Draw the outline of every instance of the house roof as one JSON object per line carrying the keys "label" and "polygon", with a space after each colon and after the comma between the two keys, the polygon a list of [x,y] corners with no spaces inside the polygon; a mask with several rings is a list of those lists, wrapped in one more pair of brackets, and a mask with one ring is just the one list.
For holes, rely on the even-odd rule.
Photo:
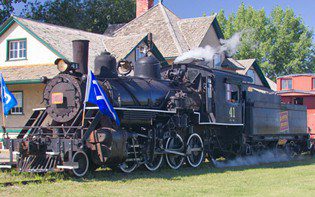
{"label": "house roof", "polygon": [[185,19],[180,19],[182,20],[178,21],[178,24],[190,48],[194,48],[199,47],[200,44],[204,38],[205,35],[209,29],[212,23],[215,18],[215,15],[208,17],[191,18]]}
{"label": "house roof", "polygon": [[41,64],[41,65],[21,66],[4,66],[0,67],[1,72],[3,75],[6,82],[7,80],[7,84],[19,84],[24,82],[27,83],[38,83],[40,82],[40,78],[43,76],[51,77],[56,75],[59,73],[55,65],[54,64],[46,65]]}
{"label": "house roof", "polygon": [[277,84],[273,81],[267,77],[266,78],[266,79],[270,87],[273,91],[277,91]]}
{"label": "house roof", "polygon": [[36,35],[69,60],[72,60],[72,40],[77,40],[84,39],[90,41],[89,46],[89,66],[93,67],[95,57],[105,50],[110,52],[118,59],[125,58],[128,53],[147,35],[145,34],[140,34],[129,36],[110,37],[103,35],[70,28],[49,24],[31,20],[17,17],[14,17],[28,29]]}
{"label": "house roof", "polygon": [[271,88],[266,78],[256,60],[257,59],[245,59],[243,60],[236,60],[246,69],[240,70],[236,70],[237,73],[241,74],[246,75],[247,72],[252,66],[254,70],[255,69],[256,72],[260,79],[262,83],[265,87]]}
{"label": "house roof", "polygon": [[[106,50],[111,53],[119,60],[127,57],[133,49],[143,41],[146,42],[148,38],[146,33],[123,36],[118,36],[112,37],[100,34],[97,34],[75,29],[59,26],[13,16],[4,23],[0,28],[0,36],[15,22],[36,38],[58,56],[72,61],[72,41],[82,39],[89,40],[89,61],[88,63],[91,69],[94,69],[94,58]],[[41,67],[34,67],[33,72],[22,78],[32,79],[44,75],[48,77],[52,77],[57,73],[51,72],[50,68],[46,70]],[[10,69],[14,73],[23,73],[28,70],[22,66],[20,67],[1,68],[1,72],[6,72],[10,73]],[[166,61],[153,43],[153,53],[163,63]],[[21,80],[19,74],[13,75],[8,75],[12,76],[5,80]]]}
{"label": "house roof", "polygon": [[241,70],[237,70],[238,73],[241,74],[245,75],[247,72],[252,66],[256,60],[257,59],[246,59],[242,60],[236,60],[246,69]]}
{"label": "house roof", "polygon": [[296,96],[311,95],[315,95],[315,91],[311,91],[297,90],[283,90],[279,91],[276,93],[282,96]]}
{"label": "house roof", "polygon": [[302,74],[292,74],[283,76],[277,77],[277,79],[281,78],[294,77],[307,76],[314,77],[315,75],[315,73],[304,73]]}
{"label": "house roof", "polygon": [[172,57],[176,57],[187,51],[200,45],[211,25],[213,25],[217,34],[219,38],[223,38],[223,35],[221,31],[215,16],[195,18],[186,19],[182,19],[175,15],[172,11],[165,7],[162,3],[159,3],[143,14],[115,31],[114,36],[121,36],[133,34],[146,33],[153,33],[153,39],[155,43],[163,55],[164,56],[169,58]]}
{"label": "house roof", "polygon": [[[245,69],[245,67],[236,60],[232,58],[225,58],[225,59],[222,64],[221,66],[227,68],[229,68],[235,70],[241,71]],[[240,74],[242,73],[237,72]]]}
{"label": "house roof", "polygon": [[115,32],[116,31],[126,24],[127,23],[123,23],[119,24],[109,24],[107,28],[104,33],[104,35],[110,36],[114,36],[113,35]]}

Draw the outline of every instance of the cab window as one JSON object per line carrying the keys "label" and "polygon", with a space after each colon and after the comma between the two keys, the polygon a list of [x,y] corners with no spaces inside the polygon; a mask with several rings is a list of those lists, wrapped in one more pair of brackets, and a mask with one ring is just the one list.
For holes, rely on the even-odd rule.
{"label": "cab window", "polygon": [[231,103],[238,103],[239,101],[239,87],[237,85],[233,84],[228,84],[227,82],[226,87],[226,100]]}

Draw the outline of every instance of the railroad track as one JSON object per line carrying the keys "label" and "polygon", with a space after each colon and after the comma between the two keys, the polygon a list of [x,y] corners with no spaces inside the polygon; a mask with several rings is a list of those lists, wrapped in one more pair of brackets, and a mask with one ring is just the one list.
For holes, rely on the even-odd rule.
{"label": "railroad track", "polygon": [[57,180],[54,178],[50,178],[52,179],[48,179],[38,180],[39,179],[31,180],[16,181],[0,182],[0,186],[7,187],[17,185],[26,185],[32,183],[37,183],[50,182],[54,182]]}

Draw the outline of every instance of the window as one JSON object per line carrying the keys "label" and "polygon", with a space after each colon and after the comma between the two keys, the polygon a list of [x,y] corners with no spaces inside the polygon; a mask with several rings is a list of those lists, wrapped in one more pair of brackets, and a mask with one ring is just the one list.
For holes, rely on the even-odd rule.
{"label": "window", "polygon": [[145,57],[147,52],[147,50],[145,46],[140,46],[136,48],[136,58],[135,56],[136,60],[136,61],[141,58]]}
{"label": "window", "polygon": [[216,54],[213,56],[214,66],[215,67],[220,67],[221,63],[221,55],[220,54]]}
{"label": "window", "polygon": [[281,89],[284,90],[288,90],[292,89],[292,79],[282,79],[281,82]]}
{"label": "window", "polygon": [[315,78],[312,78],[312,89],[315,89]]}
{"label": "window", "polygon": [[298,98],[294,98],[294,104],[297,105],[303,105],[303,98],[301,97],[296,97]]}
{"label": "window", "polygon": [[16,99],[18,104],[14,107],[11,109],[10,114],[15,115],[19,114],[23,114],[23,92],[12,92],[12,93]]}
{"label": "window", "polygon": [[21,39],[19,40],[12,40],[8,41],[8,60],[15,60],[26,59],[26,39]]}
{"label": "window", "polygon": [[226,100],[229,102],[233,103],[237,103],[239,100],[239,87],[237,85],[233,84],[226,84]]}
{"label": "window", "polygon": [[253,81],[252,83],[255,83],[255,71],[251,69],[250,68],[247,72],[247,76],[251,77]]}

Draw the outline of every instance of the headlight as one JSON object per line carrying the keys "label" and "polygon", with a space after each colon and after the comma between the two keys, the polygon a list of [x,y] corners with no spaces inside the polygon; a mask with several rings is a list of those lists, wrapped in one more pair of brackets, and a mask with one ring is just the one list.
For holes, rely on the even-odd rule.
{"label": "headlight", "polygon": [[69,62],[68,60],[59,58],[55,60],[55,65],[56,65],[58,70],[61,72],[67,72],[71,70],[74,71],[78,69],[79,67],[79,65],[78,64],[73,62]]}
{"label": "headlight", "polygon": [[69,65],[65,60],[61,59],[57,59],[55,63],[57,65],[57,69],[61,72],[65,72],[69,67]]}

